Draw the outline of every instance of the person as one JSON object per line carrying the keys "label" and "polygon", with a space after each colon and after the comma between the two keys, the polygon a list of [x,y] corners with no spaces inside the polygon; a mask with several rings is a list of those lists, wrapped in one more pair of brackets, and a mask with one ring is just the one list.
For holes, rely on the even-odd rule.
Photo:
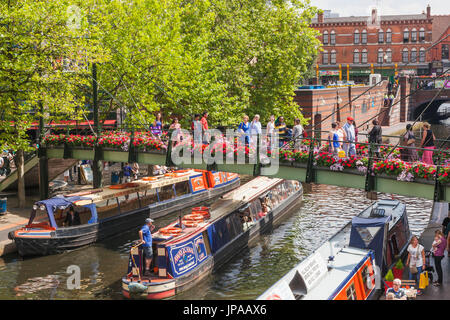
{"label": "person", "polygon": [[138,179],[139,170],[139,166],[137,162],[134,162],[131,171],[132,169],[133,176],[135,181],[136,180]]}
{"label": "person", "polygon": [[303,131],[304,131],[303,127],[300,122],[300,119],[298,118],[297,117],[294,121],[293,133],[294,145],[294,150],[300,150],[302,140],[303,136]]}
{"label": "person", "polygon": [[266,127],[266,131],[268,142],[268,149],[271,150],[272,148],[272,137],[274,136],[275,132],[275,116],[273,115],[271,115],[268,122]]}
{"label": "person", "polygon": [[407,299],[406,290],[403,288],[401,288],[401,280],[397,278],[393,280],[393,287],[388,289],[386,292],[386,299],[390,300],[392,299],[388,299],[388,295],[393,295],[392,301],[393,300],[405,300]]}
{"label": "person", "polygon": [[175,139],[172,142],[172,146],[176,146],[177,144],[181,142],[182,138],[181,133],[181,126],[179,122],[177,117],[175,117],[172,121],[171,125],[169,126],[169,130],[174,130],[175,135]]}
{"label": "person", "polygon": [[260,120],[259,122],[260,117],[257,113],[254,117],[254,118],[250,124],[249,131],[251,141],[256,144],[257,139],[257,135],[261,135],[262,134],[262,130]]}
{"label": "person", "polygon": [[247,115],[244,115],[243,118],[243,122],[240,123],[238,127],[238,132],[241,135],[240,140],[241,143],[245,143],[245,145],[248,145],[249,141],[249,134],[248,134],[250,129],[249,118]]}
{"label": "person", "polygon": [[386,107],[388,104],[389,98],[387,93],[385,93],[384,96],[384,106]]}
{"label": "person", "polygon": [[[409,274],[409,280],[413,280],[414,277],[416,282],[416,287],[418,287],[420,275],[425,268],[425,259],[424,246],[420,245],[417,237],[413,236],[407,249],[408,255],[406,265],[410,267],[415,266],[417,269],[417,273],[415,274],[412,273],[410,269]],[[419,289],[416,295],[421,295],[422,293]]]}
{"label": "person", "polygon": [[338,140],[340,145],[339,148],[342,149],[343,149],[343,141],[347,140],[346,139],[346,135],[345,131],[342,127],[340,122],[336,122],[337,126],[336,132],[338,136],[339,140]]}
{"label": "person", "polygon": [[349,157],[352,155],[356,155],[356,150],[354,142],[355,142],[355,132],[353,124],[353,120],[355,120],[351,117],[347,117],[347,122],[343,127],[344,130],[346,134],[346,139],[344,140],[348,141],[344,144],[344,149],[346,153],[347,157]]}
{"label": "person", "polygon": [[432,245],[432,249],[431,249],[435,267],[438,278],[433,284],[434,286],[438,286],[442,285],[443,281],[443,275],[441,262],[444,256],[444,252],[447,244],[447,241],[444,235],[441,230],[436,230],[435,233],[435,237]]}
{"label": "person", "polygon": [[339,151],[341,150],[340,147],[341,145],[339,141],[340,139],[338,134],[336,130],[338,126],[338,124],[334,122],[331,124],[332,128],[329,133],[328,138],[329,143],[330,147],[330,151],[329,152],[333,154],[335,156],[337,156]]}
{"label": "person", "polygon": [[[407,124],[406,128],[407,132],[403,135],[401,142],[401,145],[404,146],[411,147],[415,147],[415,137],[412,129],[412,125],[411,124]],[[403,148],[399,151],[401,151],[401,160],[409,162],[414,162],[418,160],[417,151],[414,149],[409,149]]]}
{"label": "person", "polygon": [[206,144],[208,143],[208,138],[207,134],[208,128],[208,123],[207,119],[209,115],[207,111],[204,111],[202,115],[203,115],[201,119],[201,123],[203,132],[203,143]]}
{"label": "person", "polygon": [[200,145],[202,141],[202,125],[200,119],[200,114],[195,114],[194,116],[194,120],[192,121],[191,128],[193,130],[194,144],[195,145]]}
{"label": "person", "polygon": [[380,145],[382,142],[382,129],[377,120],[372,120],[373,127],[371,130],[368,134],[368,142],[370,143],[377,144],[374,149],[377,158],[380,158]]}
{"label": "person", "polygon": [[150,267],[153,255],[152,244],[152,236],[151,232],[153,231],[155,227],[153,224],[154,220],[150,218],[145,219],[145,225],[143,226],[139,232],[139,235],[143,250],[143,251],[145,258],[145,267],[144,276],[148,276],[150,273]]}
{"label": "person", "polygon": [[162,116],[160,112],[158,112],[156,116],[155,120],[150,127],[151,127],[151,133],[156,136],[159,137],[161,137],[162,133]]}
{"label": "person", "polygon": [[422,162],[432,165],[434,164],[433,159],[433,150],[435,149],[434,142],[436,138],[435,137],[428,123],[424,123],[423,126],[424,132],[420,147],[426,149],[428,149],[427,150],[423,152],[422,158]]}
{"label": "person", "polygon": [[67,171],[64,171],[64,181],[66,182],[70,181],[69,180],[70,175],[69,170],[65,170]]}
{"label": "person", "polygon": [[283,116],[279,116],[275,122],[275,132],[278,133],[279,137],[279,145],[280,147],[283,146],[286,139],[287,130],[286,129],[286,125],[284,121],[284,117]]}
{"label": "person", "polygon": [[128,182],[132,181],[131,180],[132,168],[130,167],[128,161],[123,168],[123,176],[125,177],[125,181]]}
{"label": "person", "polygon": [[392,106],[394,98],[395,98],[392,92],[389,96],[389,106]]}
{"label": "person", "polygon": [[63,226],[68,227],[80,225],[81,223],[79,215],[79,213],[74,211],[73,207],[70,207],[70,208],[63,223]]}

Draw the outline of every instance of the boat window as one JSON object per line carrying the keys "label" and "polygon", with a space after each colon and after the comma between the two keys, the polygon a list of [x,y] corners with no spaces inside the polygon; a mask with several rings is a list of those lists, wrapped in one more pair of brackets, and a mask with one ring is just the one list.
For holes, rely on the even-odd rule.
{"label": "boat window", "polygon": [[[80,219],[80,225],[87,224],[91,217],[91,212],[89,208],[81,206],[74,206],[72,207]],[[55,221],[58,227],[68,227],[68,225],[64,223],[66,219],[68,214],[71,207],[68,207],[64,209],[57,208],[54,212]]]}
{"label": "boat window", "polygon": [[255,224],[254,223],[252,217],[250,213],[250,209],[248,206],[245,210],[241,211],[239,211],[239,214],[242,225],[243,231],[245,231]]}
{"label": "boat window", "polygon": [[362,271],[362,278],[365,291],[366,296],[372,289],[372,287],[369,288],[368,285],[369,282],[372,283],[371,281],[372,281],[370,276],[370,270],[368,266],[365,266]]}
{"label": "boat window", "polygon": [[175,197],[174,191],[173,189],[173,185],[166,185],[168,186],[163,186],[160,191],[159,195],[160,199],[160,201],[163,201],[171,199]]}
{"label": "boat window", "polygon": [[190,189],[188,181],[184,181],[182,182],[176,183],[175,186],[177,197],[180,196],[185,195],[190,193]]}
{"label": "boat window", "polygon": [[261,204],[259,198],[251,202],[250,207],[252,216],[257,220],[263,217],[264,215]]}
{"label": "boat window", "polygon": [[357,296],[355,286],[353,281],[346,291],[347,299],[348,300],[357,300]]}
{"label": "boat window", "polygon": [[34,214],[32,212],[31,218],[30,216],[29,224],[34,223],[50,223],[49,220],[48,216],[47,211],[44,205],[40,205],[42,206],[37,205],[38,207]]}

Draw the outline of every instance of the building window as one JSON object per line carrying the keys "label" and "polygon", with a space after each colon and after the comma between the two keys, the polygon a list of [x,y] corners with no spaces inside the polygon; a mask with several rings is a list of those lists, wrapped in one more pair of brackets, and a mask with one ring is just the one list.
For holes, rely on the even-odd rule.
{"label": "building window", "polygon": [[419,54],[419,62],[424,63],[425,61],[425,57],[426,53],[424,48],[421,48]]}
{"label": "building window", "polygon": [[413,43],[417,42],[417,31],[414,27],[411,32],[411,42],[415,42]]}
{"label": "building window", "polygon": [[336,64],[336,51],[334,50],[331,51],[331,56],[330,63],[332,64]]}
{"label": "building window", "polygon": [[365,64],[366,62],[367,64],[367,51],[365,48],[362,52],[361,57],[361,62]]}
{"label": "building window", "polygon": [[357,296],[355,288],[354,281],[348,288],[346,291],[347,299],[348,300],[357,300]]}
{"label": "building window", "polygon": [[391,49],[388,49],[386,53],[387,59],[386,57],[386,62],[388,63],[392,63],[392,53]]}
{"label": "building window", "polygon": [[361,34],[361,44],[367,44],[367,31],[365,30],[363,30]]}
{"label": "building window", "polygon": [[424,42],[425,40],[425,32],[424,28],[420,28],[419,35],[419,40],[420,42]]}
{"label": "building window", "polygon": [[379,43],[383,43],[384,41],[384,32],[383,30],[379,30],[378,35],[378,41]]}
{"label": "building window", "polygon": [[378,64],[383,64],[384,54],[383,49],[380,48],[378,51],[378,53],[377,60]]}
{"label": "building window", "polygon": [[443,60],[448,60],[449,58],[449,45],[447,44],[442,44],[441,51],[441,56]]}
{"label": "building window", "polygon": [[326,31],[324,31],[323,36],[323,43],[324,45],[328,45],[328,32]]}
{"label": "building window", "polygon": [[360,62],[360,54],[358,50],[356,49],[354,52],[353,61],[355,64],[359,64]]}
{"label": "building window", "polygon": [[408,54],[408,49],[404,48],[406,49],[403,49],[402,54],[402,62],[404,63],[408,63],[409,53]]}
{"label": "building window", "polygon": [[354,44],[359,44],[360,42],[360,35],[359,30],[355,30],[354,35]]}
{"label": "building window", "polygon": [[392,39],[392,32],[389,28],[386,32],[386,43],[391,43]]}
{"label": "building window", "polygon": [[323,54],[323,64],[328,64],[329,62],[329,58],[328,60],[329,56],[328,51],[324,51]]}
{"label": "building window", "polygon": [[408,43],[409,41],[409,30],[407,29],[405,29],[403,33],[403,41],[404,43]]}
{"label": "building window", "polygon": [[334,29],[332,32],[331,30],[330,37],[330,43],[331,45],[335,45],[336,43],[336,37]]}
{"label": "building window", "polygon": [[417,49],[413,48],[411,51],[411,61],[412,63],[416,63],[417,61]]}

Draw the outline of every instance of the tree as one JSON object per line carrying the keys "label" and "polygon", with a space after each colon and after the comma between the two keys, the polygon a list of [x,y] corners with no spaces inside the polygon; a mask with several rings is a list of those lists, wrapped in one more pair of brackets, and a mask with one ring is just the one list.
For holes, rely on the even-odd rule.
{"label": "tree", "polygon": [[[83,102],[83,97],[78,89],[80,85],[87,85],[86,75],[89,63],[102,60],[101,51],[96,42],[86,37],[82,27],[85,22],[76,16],[75,27],[71,24],[73,20],[71,7],[72,1],[61,0],[47,1],[43,0],[29,1],[19,1],[0,2],[0,103],[2,107],[0,117],[0,146],[4,149],[9,149],[18,152],[19,198],[19,207],[24,205],[23,152],[32,150],[27,132],[33,122],[40,116],[44,116],[48,120],[67,119],[67,114],[74,114],[76,105]],[[39,109],[39,105],[43,106],[44,114]]]}

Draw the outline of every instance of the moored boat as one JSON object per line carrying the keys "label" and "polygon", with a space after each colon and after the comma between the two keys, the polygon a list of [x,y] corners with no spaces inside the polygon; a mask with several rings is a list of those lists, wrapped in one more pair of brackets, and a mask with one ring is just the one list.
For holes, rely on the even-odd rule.
{"label": "moored boat", "polygon": [[214,202],[210,208],[194,208],[191,214],[183,217],[152,234],[153,255],[151,268],[154,272],[149,275],[143,276],[142,269],[144,259],[142,250],[138,243],[131,249],[127,276],[122,277],[122,290],[125,297],[130,298],[133,294],[150,299],[161,299],[171,297],[190,288],[200,281],[231,258],[241,249],[257,238],[261,233],[272,229],[275,224],[288,214],[302,196],[302,185],[297,181],[258,177],[230,192]]}
{"label": "moored boat", "polygon": [[[212,172],[201,170],[179,170],[159,176],[143,178],[129,183],[111,186],[98,189],[84,191],[64,196],[59,196],[36,202],[33,208],[28,224],[24,227],[9,233],[8,237],[14,240],[20,255],[48,255],[85,246],[118,233],[140,225],[145,218],[157,218],[203,201],[209,200],[235,188],[241,183],[238,174],[222,172]],[[69,209],[74,209],[79,219],[78,225],[66,226],[64,222]]]}
{"label": "moored boat", "polygon": [[404,256],[411,237],[405,203],[396,200],[379,200],[363,211],[311,254],[297,265],[261,295],[257,299],[264,300],[364,300],[377,298],[383,286],[380,280],[393,265],[397,259]]}

